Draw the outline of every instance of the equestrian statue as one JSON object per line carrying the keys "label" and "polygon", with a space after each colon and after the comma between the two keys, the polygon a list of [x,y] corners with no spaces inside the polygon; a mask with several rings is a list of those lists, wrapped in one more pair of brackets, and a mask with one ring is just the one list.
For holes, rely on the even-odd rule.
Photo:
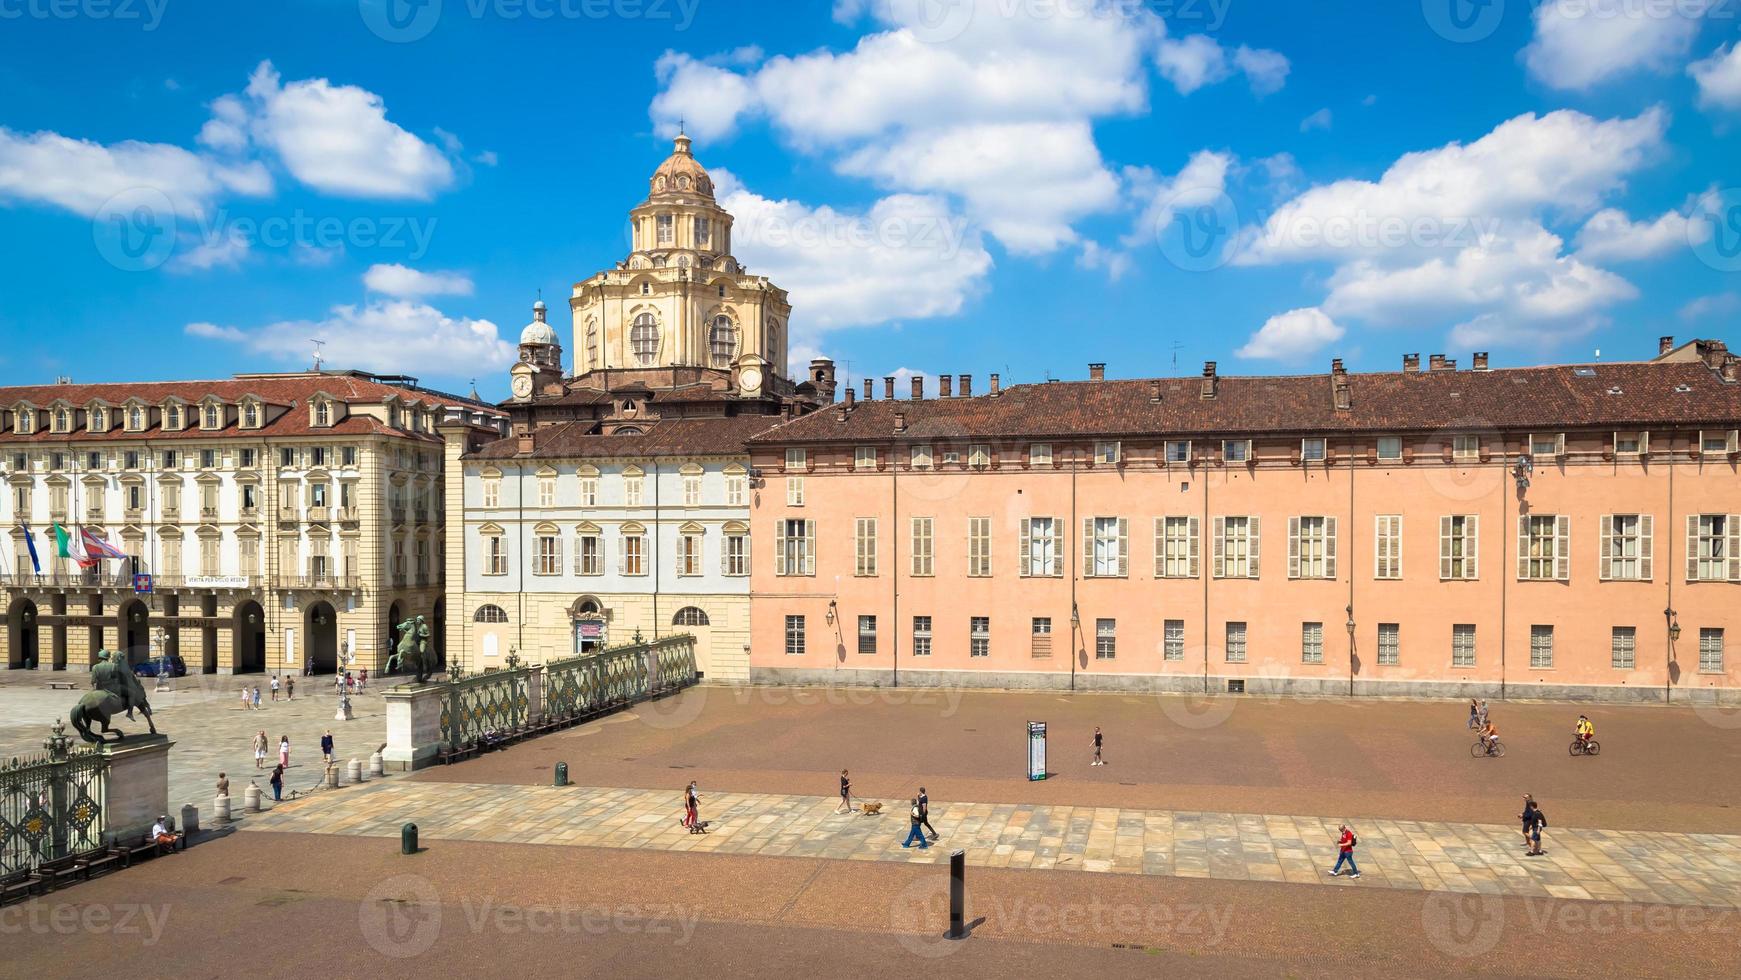
{"label": "equestrian statue", "polygon": [[401,635],[395,653],[389,656],[386,667],[390,671],[409,668],[414,674],[415,684],[427,683],[433,666],[428,649],[429,629],[423,616],[419,615],[400,624],[395,628]]}
{"label": "equestrian statue", "polygon": [[[135,708],[143,713],[152,734],[158,734],[144,689],[124,657],[118,659],[105,649],[97,653],[97,662],[91,669],[92,690],[83,695],[69,715],[69,722],[85,741],[96,743],[121,740],[126,735],[110,724],[111,718],[124,711],[129,720],[133,720]],[[92,732],[92,722],[98,723],[99,732]],[[111,732],[116,737],[109,739],[104,736]]]}

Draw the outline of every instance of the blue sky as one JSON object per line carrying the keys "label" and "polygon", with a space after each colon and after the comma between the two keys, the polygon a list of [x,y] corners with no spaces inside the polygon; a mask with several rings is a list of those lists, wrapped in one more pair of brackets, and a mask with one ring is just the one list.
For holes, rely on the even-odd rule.
{"label": "blue sky", "polygon": [[625,212],[639,201],[680,117],[738,219],[737,257],[793,292],[793,357],[824,353],[864,374],[1002,372],[1007,382],[1084,376],[1087,361],[1107,361],[1113,378],[1196,371],[1209,358],[1238,373],[1321,371],[1337,355],[1357,370],[1395,369],[1402,353],[1492,351],[1495,365],[1648,356],[1658,335],[1723,337],[1741,314],[1741,50],[1738,0],[1513,0],[1311,4],[1230,0],[851,0],[775,3],[692,0],[308,0],[270,5],[184,0],[0,0],[0,368],[9,383],[198,377],[306,366],[315,336],[326,340],[327,364],[401,373],[502,398],[513,344],[541,288],[566,339],[568,287],[626,253]]}

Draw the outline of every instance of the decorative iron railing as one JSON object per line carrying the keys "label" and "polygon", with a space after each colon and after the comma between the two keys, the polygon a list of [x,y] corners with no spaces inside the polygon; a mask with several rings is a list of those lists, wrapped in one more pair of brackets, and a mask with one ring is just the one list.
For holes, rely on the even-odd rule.
{"label": "decorative iron railing", "polygon": [[441,716],[442,741],[450,746],[457,746],[475,741],[487,732],[511,729],[524,723],[529,715],[528,669],[523,668],[510,671],[498,671],[448,683]]}
{"label": "decorative iron railing", "polygon": [[98,749],[70,751],[61,725],[56,725],[57,737],[46,744],[50,752],[41,756],[0,762],[0,876],[33,869],[43,862],[98,848],[102,845],[108,760]]}
{"label": "decorative iron railing", "polygon": [[648,643],[634,644],[544,664],[542,688],[544,715],[559,718],[582,716],[684,687],[696,681],[694,638],[688,634],[679,634]]}

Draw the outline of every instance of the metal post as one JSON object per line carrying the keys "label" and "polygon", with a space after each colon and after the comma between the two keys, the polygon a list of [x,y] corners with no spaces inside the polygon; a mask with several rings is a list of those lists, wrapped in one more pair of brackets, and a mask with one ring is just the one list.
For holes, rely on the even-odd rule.
{"label": "metal post", "polygon": [[948,938],[961,939],[966,937],[965,920],[965,851],[960,849],[952,851],[950,858],[950,922]]}

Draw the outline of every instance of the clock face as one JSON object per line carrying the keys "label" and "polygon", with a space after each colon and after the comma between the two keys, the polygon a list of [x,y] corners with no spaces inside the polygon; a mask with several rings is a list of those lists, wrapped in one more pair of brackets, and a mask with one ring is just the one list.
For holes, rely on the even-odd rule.
{"label": "clock face", "polygon": [[741,386],[744,390],[753,391],[759,390],[762,382],[762,375],[758,368],[751,367],[743,370],[740,375]]}
{"label": "clock face", "polygon": [[512,381],[512,390],[515,395],[522,397],[528,396],[532,390],[532,379],[527,375],[521,374],[514,377]]}

